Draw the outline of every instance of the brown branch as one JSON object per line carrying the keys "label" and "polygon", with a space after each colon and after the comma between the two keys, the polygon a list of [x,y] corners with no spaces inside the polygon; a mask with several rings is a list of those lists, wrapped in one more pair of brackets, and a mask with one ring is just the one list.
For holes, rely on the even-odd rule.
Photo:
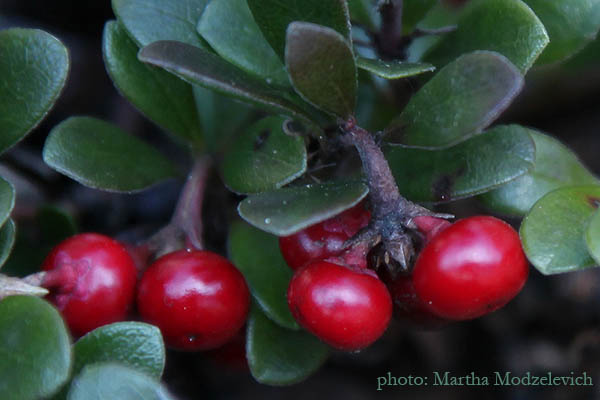
{"label": "brown branch", "polygon": [[202,208],[207,179],[211,164],[208,158],[202,157],[195,162],[189,174],[180,196],[173,215],[169,224],[164,227],[147,240],[145,244],[137,247],[143,247],[150,253],[159,255],[171,252],[183,248],[199,250],[205,249],[202,237]]}

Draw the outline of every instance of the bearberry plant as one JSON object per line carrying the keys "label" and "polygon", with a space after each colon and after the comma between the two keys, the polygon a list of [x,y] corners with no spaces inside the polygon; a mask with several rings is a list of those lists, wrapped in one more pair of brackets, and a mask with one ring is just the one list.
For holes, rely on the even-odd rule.
{"label": "bearberry plant", "polygon": [[[165,347],[188,352],[211,350],[243,338],[250,373],[260,384],[285,385],[299,382],[314,373],[333,351],[363,350],[384,335],[393,315],[421,327],[438,327],[483,316],[503,307],[525,287],[530,264],[543,274],[559,274],[600,264],[600,182],[565,146],[547,134],[520,125],[493,124],[521,92],[531,71],[564,62],[593,41],[600,27],[600,0],[438,0],[111,0],[115,18],[105,22],[101,49],[106,70],[119,93],[167,134],[184,156],[176,158],[108,121],[76,114],[51,129],[41,155],[48,166],[84,186],[108,192],[140,193],[170,178],[187,177],[171,219],[155,232],[125,243],[92,231],[77,235],[69,215],[49,206],[37,212],[42,238],[30,251],[47,257],[45,262],[18,268],[10,253],[15,241],[15,223],[9,218],[16,201],[13,185],[0,177],[0,262],[10,260],[0,280],[0,353],[16,355],[0,358],[0,392],[13,399],[57,398],[119,398],[128,392],[144,398],[172,398],[160,381],[165,362]],[[51,109],[66,82],[70,58],[64,44],[49,34],[35,29],[12,28],[0,31],[0,151],[7,151],[37,125]],[[476,198],[480,208],[453,221],[462,199]],[[521,225],[518,232],[507,223],[483,211]],[[206,221],[213,215],[221,216],[218,228]],[[215,239],[218,229],[226,233],[226,240]]]}

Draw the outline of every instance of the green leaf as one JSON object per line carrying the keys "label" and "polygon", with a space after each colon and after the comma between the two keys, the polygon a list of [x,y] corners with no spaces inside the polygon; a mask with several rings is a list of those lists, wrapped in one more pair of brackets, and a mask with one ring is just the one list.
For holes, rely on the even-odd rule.
{"label": "green leaf", "polygon": [[77,225],[72,216],[62,209],[54,206],[45,205],[38,210],[35,217],[35,223],[40,231],[40,236],[38,236],[38,240],[39,244],[45,244],[53,247],[61,241],[69,237],[74,235],[78,232]]}
{"label": "green leaf", "polygon": [[123,24],[130,35],[136,42],[141,47],[160,40],[174,40],[200,47],[207,47],[196,31],[196,26],[208,1],[208,0],[112,0],[112,8],[119,21]]}
{"label": "green leaf", "polygon": [[86,366],[81,374],[75,378],[68,396],[68,400],[104,400],[108,399],[131,400],[175,400],[159,382],[144,374],[135,370],[119,364],[109,363],[98,363],[92,365]]}
{"label": "green leaf", "polygon": [[322,109],[339,117],[346,118],[353,114],[356,104],[357,78],[357,72],[352,49],[348,41],[333,29],[305,22],[293,22],[288,26],[285,60],[289,76],[296,91],[306,100],[317,107]]}
{"label": "green leaf", "polygon": [[519,178],[483,195],[481,199],[487,207],[495,211],[507,214],[522,216],[527,213],[536,201],[549,192],[564,186],[568,186],[600,183],[600,181],[584,167],[573,152],[557,140],[547,135],[531,130],[527,130],[535,143],[536,152],[535,157],[535,165],[532,171]]}
{"label": "green leaf", "polygon": [[146,116],[164,129],[195,145],[195,147],[201,147],[202,141],[202,136],[191,85],[165,71],[145,65],[137,59],[138,47],[128,36],[120,24],[115,21],[108,21],[105,26],[103,34],[103,47],[104,61],[109,75],[120,92]]}
{"label": "green leaf", "polygon": [[139,59],[144,62],[161,67],[192,83],[244,101],[258,104],[267,108],[272,111],[299,118],[309,122],[313,116],[307,113],[290,99],[287,93],[270,87],[264,81],[254,77],[230,64],[219,57],[204,50],[182,43],[170,41],[159,41],[151,44],[143,48],[138,55]]}
{"label": "green leaf", "polygon": [[284,59],[286,43],[286,32],[289,24],[295,21],[309,22],[331,28],[350,41],[350,28],[348,7],[346,0],[287,0],[283,2],[279,0],[248,0],[248,5],[254,17],[264,36],[281,59]]}
{"label": "green leaf", "polygon": [[[160,379],[165,365],[165,348],[160,330],[155,326],[139,322],[128,321],[105,325],[94,330],[79,339],[73,346],[74,358],[71,376],[76,376],[88,365],[97,363],[112,362],[129,367],[156,379]],[[61,400],[67,398],[70,385],[66,385],[53,400]]]}
{"label": "green leaf", "polygon": [[264,231],[280,236],[286,236],[297,232],[309,226],[330,218],[359,203],[368,194],[368,188],[363,182],[331,182],[322,184],[312,184],[300,186],[283,188],[275,191],[266,192],[248,197],[239,204],[238,212],[242,218],[252,225]]}
{"label": "green leaf", "polygon": [[0,226],[4,224],[9,217],[15,205],[15,196],[16,198],[15,190],[12,184],[0,177]]}
{"label": "green leaf", "polygon": [[206,148],[210,153],[215,153],[220,151],[226,146],[231,144],[244,122],[248,121],[252,113],[252,109],[248,104],[240,102],[231,98],[202,87],[194,86],[193,91],[197,109],[200,120]]}
{"label": "green leaf", "polygon": [[352,22],[356,22],[373,31],[378,30],[379,20],[377,13],[377,8],[371,0],[348,0],[347,2],[351,20]]}
{"label": "green leaf", "polygon": [[600,265],[600,212],[596,211],[592,217],[589,221],[587,228],[585,232],[585,239],[588,251],[597,264],[595,265]]}
{"label": "green leaf", "polygon": [[128,366],[158,379],[162,376],[165,362],[165,348],[160,331],[156,326],[140,322],[127,321],[129,322],[118,322],[100,327],[90,332],[78,340],[74,346],[74,358],[73,375],[77,374],[87,365],[99,362],[117,362]]}
{"label": "green leaf", "polygon": [[566,59],[580,50],[595,38],[600,28],[600,0],[525,0],[544,25],[550,38],[550,42],[544,50],[537,61],[538,64],[550,63]]}
{"label": "green leaf", "polygon": [[600,204],[600,186],[593,186],[575,186],[558,189],[547,194],[536,203],[523,221],[520,230],[523,247],[530,262],[542,273],[547,275],[579,270],[596,264],[589,254],[584,236],[587,223]]}
{"label": "green leaf", "polygon": [[14,223],[11,218],[4,223],[4,224],[0,230],[0,268],[6,262],[13,248],[15,241],[16,228]]}
{"label": "green leaf", "polygon": [[[407,12],[411,14],[410,8],[423,7],[427,8],[423,17],[413,25],[405,26],[402,28],[410,28],[407,33],[411,33],[414,29],[429,30],[437,30],[445,28],[447,29],[451,28],[456,29],[458,20],[464,7],[458,7],[445,1],[436,0],[434,6],[428,5],[428,1],[416,0],[404,0],[404,3],[407,8],[403,13],[403,19]],[[410,43],[407,49],[407,60],[413,62],[421,61],[425,53],[444,37],[444,35],[425,35],[416,38]],[[419,3],[418,5],[413,3]]]}
{"label": "green leaf", "polygon": [[[77,233],[77,228],[71,216],[56,207],[48,206],[43,206],[37,212],[34,219],[21,221],[17,231],[14,246],[2,270],[6,274],[10,276],[23,277],[38,272],[43,261],[47,254],[61,241]],[[33,247],[37,251],[30,251]]]}
{"label": "green leaf", "polygon": [[243,274],[250,288],[253,298],[270,319],[279,325],[289,329],[297,330],[299,327],[291,314],[286,300],[287,291],[293,272],[287,265],[280,252],[277,237],[261,231],[241,221],[231,224],[228,241],[229,255],[231,260]]}
{"label": "green leaf", "polygon": [[228,188],[237,193],[256,193],[278,188],[294,180],[305,172],[307,163],[306,151],[302,137],[289,135],[284,132],[282,125],[287,120],[283,117],[267,117],[250,126],[241,136],[236,139],[233,145],[225,155],[222,167],[224,182]]}
{"label": "green leaf", "polygon": [[443,202],[452,201],[482,193],[519,177],[534,167],[535,147],[526,129],[517,125],[508,126],[499,126],[448,149],[438,150],[428,150],[391,146],[385,147],[385,154],[400,190],[403,195],[414,201],[421,202]]}
{"label": "green leaf", "polygon": [[523,77],[510,61],[500,54],[484,51],[476,51],[462,56],[442,69],[413,96],[399,117],[395,119],[387,129],[390,142],[425,148],[442,148],[451,146],[465,140],[478,133],[492,122],[499,114],[505,110],[523,86]]}
{"label": "green leaf", "polygon": [[69,57],[67,49],[60,41],[51,35],[39,30],[14,28],[0,31],[0,76],[2,80],[0,87],[0,152],[4,151],[18,142],[30,131],[39,124],[53,106],[65,84],[69,68]]}
{"label": "green leaf", "polygon": [[473,0],[466,6],[459,19],[457,29],[453,32],[446,35],[439,41],[425,55],[423,59],[440,67],[450,62],[462,54],[478,50],[489,50],[503,54],[524,74],[532,65],[549,41],[545,28],[538,18],[525,3],[519,0]]}
{"label": "green leaf", "polygon": [[244,70],[265,79],[267,83],[285,86],[289,86],[289,79],[282,63],[278,56],[264,37],[260,29],[254,20],[246,0],[213,0],[206,8],[198,25],[198,31],[202,36],[221,57]]}
{"label": "green leaf", "polygon": [[385,79],[396,79],[409,77],[421,74],[427,72],[431,72],[436,69],[433,65],[425,63],[414,63],[395,61],[386,61],[378,59],[371,59],[360,57],[358,57],[356,61],[357,67],[370,72]]}
{"label": "green leaf", "polygon": [[43,300],[32,296],[10,296],[0,302],[0,389],[3,399],[10,400],[33,400],[50,396],[60,388],[68,379],[71,363],[71,356],[70,339],[64,323],[57,310]]}
{"label": "green leaf", "polygon": [[111,124],[97,119],[86,117],[71,117],[53,128],[46,141],[43,152],[44,161],[52,168],[89,187],[118,192],[133,192],[142,190],[176,174],[172,164],[155,149]]}
{"label": "green leaf", "polygon": [[247,358],[251,373],[258,382],[276,386],[289,385],[304,380],[318,369],[326,360],[329,354],[328,347],[313,336],[303,331],[293,331],[280,327],[267,318],[258,307],[254,306],[251,311],[247,332]]}
{"label": "green leaf", "polygon": [[415,29],[417,25],[438,2],[438,0],[403,0],[402,21],[403,34],[409,34]]}

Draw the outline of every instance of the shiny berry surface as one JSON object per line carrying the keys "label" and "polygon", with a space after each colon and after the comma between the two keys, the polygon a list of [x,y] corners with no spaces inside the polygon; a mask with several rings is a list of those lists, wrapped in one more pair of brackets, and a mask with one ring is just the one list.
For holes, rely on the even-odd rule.
{"label": "shiny berry surface", "polygon": [[43,262],[42,269],[47,272],[42,285],[51,290],[47,298],[55,304],[62,314],[74,336],[80,336],[100,326],[126,319],[129,310],[134,300],[137,271],[132,258],[120,243],[106,236],[93,233],[84,233],[68,238],[55,247]]}
{"label": "shiny berry surface", "polygon": [[418,256],[413,273],[415,292],[430,311],[439,316],[455,320],[473,319],[496,310],[503,306],[519,293],[528,278],[528,264],[522,249],[518,234],[511,226],[496,218],[487,216],[477,216],[460,220],[445,229],[429,241]]}
{"label": "shiny berry surface", "polygon": [[367,347],[380,337],[387,328],[392,312],[392,304],[387,288],[371,271],[352,269],[325,261],[317,261],[306,265],[295,272],[288,289],[288,304],[293,315],[300,325],[323,341],[336,348],[348,351],[358,350]]}
{"label": "shiny berry surface", "polygon": [[180,250],[160,257],[146,270],[138,286],[137,303],[139,313],[144,320],[159,327],[168,345],[173,348],[192,351],[212,349],[222,345],[234,337],[246,321],[250,300],[248,287],[241,273],[224,257],[208,251],[192,251]]}
{"label": "shiny berry surface", "polygon": [[370,217],[369,211],[365,209],[363,203],[359,204],[345,211],[334,217],[304,229],[292,235],[284,237],[280,237],[279,242],[281,252],[285,260],[290,267],[295,270],[302,266],[310,261],[321,260],[336,255],[342,251],[342,246],[344,242],[353,236],[362,228],[368,225]]}

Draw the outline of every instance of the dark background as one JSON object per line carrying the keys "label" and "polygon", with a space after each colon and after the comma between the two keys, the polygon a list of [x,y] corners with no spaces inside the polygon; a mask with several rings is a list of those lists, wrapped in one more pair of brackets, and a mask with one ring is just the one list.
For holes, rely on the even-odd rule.
{"label": "dark background", "polygon": [[[169,353],[164,380],[169,387],[180,399],[240,399],[251,398],[324,399],[333,397],[346,400],[374,398],[449,399],[600,399],[600,270],[594,269],[546,278],[532,268],[530,278],[523,292],[502,310],[474,321],[457,324],[435,331],[421,331],[395,322],[374,346],[357,354],[336,353],[318,373],[302,383],[287,388],[273,388],[255,383],[245,368],[239,365],[241,346],[227,355]],[[49,203],[62,207],[74,215],[82,231],[94,230],[134,240],[156,229],[170,217],[181,182],[170,181],[138,195],[109,194],[85,188],[55,173],[42,163],[41,150],[49,129],[71,115],[89,115],[108,120],[152,143],[185,165],[183,153],[117,93],[104,69],[101,51],[101,37],[104,21],[114,18],[109,0],[84,2],[61,0],[0,0],[0,28],[18,26],[44,29],[61,39],[69,48],[72,64],[66,89],[53,110],[38,128],[0,161],[0,172],[16,185],[19,200],[13,215],[20,229],[25,229],[40,205]],[[581,55],[563,65],[534,70],[528,74],[526,88],[498,123],[516,122],[554,135],[574,150],[593,172],[600,175],[600,44],[597,40]],[[592,388],[560,387],[432,387],[432,371],[447,372],[457,376],[471,373],[491,377],[495,371],[520,375],[525,372],[565,374],[586,372],[595,380]],[[388,386],[377,392],[377,377],[387,375],[388,371],[395,376],[428,376],[430,387]],[[458,217],[486,212],[476,200],[457,202],[451,209]],[[216,211],[209,227],[214,229],[213,245],[218,248],[226,233],[222,227],[227,213]],[[213,207],[221,194],[209,194],[208,207]],[[214,187],[222,186],[215,178]]]}

